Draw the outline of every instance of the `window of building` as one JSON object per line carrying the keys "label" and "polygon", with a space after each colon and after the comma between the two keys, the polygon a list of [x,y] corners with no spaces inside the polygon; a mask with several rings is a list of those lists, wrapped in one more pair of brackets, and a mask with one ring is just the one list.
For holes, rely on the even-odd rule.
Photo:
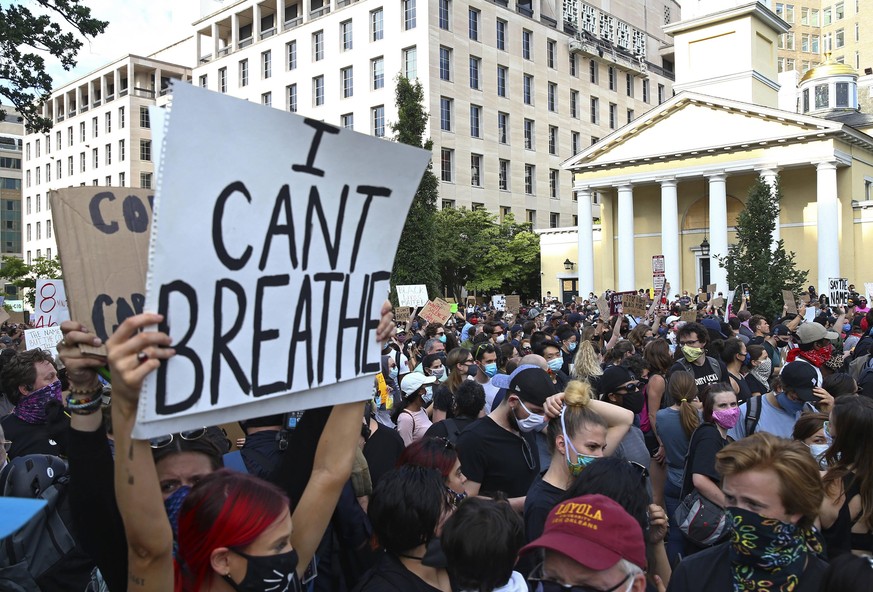
{"label": "window of building", "polygon": [[508,144],[509,122],[509,114],[504,112],[498,112],[498,142],[502,144]]}
{"label": "window of building", "polygon": [[557,84],[549,81],[548,86],[547,98],[548,100],[548,110],[551,112],[557,112]]}
{"label": "window of building", "polygon": [[[92,138],[97,138],[99,131],[98,122],[98,118],[96,116],[92,118]],[[47,137],[46,139],[47,149],[47,153],[50,152],[50,146]]]}
{"label": "window of building", "polygon": [[296,39],[286,43],[286,50],[287,68],[289,71],[297,68],[297,43]]}
{"label": "window of building", "polygon": [[528,150],[534,150],[535,146],[535,122],[531,119],[526,118],[523,123],[524,143],[524,148]]}
{"label": "window of building", "polygon": [[438,15],[440,29],[446,30],[450,30],[451,0],[439,0]]}
{"label": "window of building", "polygon": [[353,130],[354,128],[354,117],[353,113],[349,113],[341,115],[341,123],[342,127],[346,129]]}
{"label": "window of building", "polygon": [[118,143],[119,145],[119,160],[123,163],[126,159],[126,144],[124,139],[120,139]]}
{"label": "window of building", "polygon": [[508,160],[503,159],[499,159],[499,167],[498,184],[500,190],[509,191],[509,169],[510,165]]}
{"label": "window of building", "polygon": [[559,171],[556,169],[549,169],[549,188],[550,198],[555,199],[559,199]]}
{"label": "window of building", "polygon": [[112,161],[111,154],[111,144],[106,144],[104,149],[105,153],[105,164],[107,165],[111,165]]}
{"label": "window of building", "polygon": [[589,79],[592,84],[598,84],[599,74],[599,66],[597,62],[592,59],[589,63]]}
{"label": "window of building", "polygon": [[[124,129],[126,125],[125,118],[125,108],[121,106],[118,110],[118,114],[119,126],[120,129]],[[72,147],[72,142],[71,140],[70,144]]]}
{"label": "window of building", "polygon": [[[111,120],[111,112],[107,112],[104,116],[105,121],[104,124],[105,129],[105,133],[111,133],[112,129]],[[57,141],[57,145],[59,148],[61,144],[60,137],[60,132],[58,132],[57,135],[58,136]]]}
{"label": "window of building", "polygon": [[73,130],[72,126],[69,126],[67,130],[67,139],[68,137],[67,145],[72,147],[73,143]]}
{"label": "window of building", "polygon": [[642,98],[643,102],[648,103],[650,99],[650,84],[648,79],[642,79]]}
{"label": "window of building", "polygon": [[613,103],[609,103],[609,125],[610,129],[617,129],[617,104]]}
{"label": "window of building", "polygon": [[665,86],[662,84],[658,84],[658,104],[662,104],[666,99],[665,90]]}
{"label": "window of building", "polygon": [[526,209],[526,215],[527,223],[532,227],[536,227],[536,210],[530,209]]}
{"label": "window of building", "polygon": [[627,114],[627,123],[631,123],[634,119],[635,117],[635,113],[634,109],[627,109],[626,116]]}
{"label": "window of building", "polygon": [[549,68],[555,69],[557,60],[557,45],[556,41],[549,39],[547,42],[547,64]]}
{"label": "window of building", "polygon": [[581,136],[579,132],[571,132],[571,150],[573,155],[577,154],[581,149]]}
{"label": "window of building", "polygon": [[470,40],[479,41],[479,35],[481,20],[481,12],[477,9],[473,8],[469,8],[468,15],[468,33]]}
{"label": "window of building", "polygon": [[551,212],[550,215],[550,228],[557,228],[560,226],[559,221],[559,213]]}
{"label": "window of building", "polygon": [[80,172],[85,172],[86,168],[85,152],[81,152],[79,160],[80,164]]}
{"label": "window of building", "polygon": [[481,90],[481,58],[473,56],[470,56],[469,61],[469,68],[470,88],[476,90]]}
{"label": "window of building", "polygon": [[524,59],[531,60],[532,58],[532,40],[533,32],[526,29],[522,31],[522,56]]}
{"label": "window of building", "polygon": [[524,74],[523,77],[523,99],[525,104],[529,105],[533,104],[533,75]]}
{"label": "window of building", "polygon": [[410,30],[416,27],[416,0],[402,0],[402,7],[404,30]]}
{"label": "window of building", "polygon": [[385,118],[384,105],[380,105],[372,108],[372,119],[373,127],[372,132],[375,137],[385,137]]}
{"label": "window of building", "polygon": [[140,173],[140,184],[141,188],[145,188],[148,189],[152,188],[152,173],[148,173],[142,172],[144,173]]}
{"label": "window of building", "polygon": [[503,97],[507,97],[507,93],[506,86],[508,75],[508,68],[504,66],[497,66],[497,92],[498,96]]}
{"label": "window of building", "polygon": [[470,135],[474,138],[481,138],[481,127],[482,107],[480,106],[471,104],[470,109]]}
{"label": "window of building", "polygon": [[272,65],[271,52],[270,50],[261,53],[261,67],[262,79],[270,79],[272,72]]}
{"label": "window of building", "polygon": [[592,96],[590,99],[590,117],[591,123],[595,124],[599,124],[599,98]]}
{"label": "window of building", "polygon": [[614,66],[608,66],[608,88],[613,91],[616,90],[616,72]]}
{"label": "window of building", "polygon": [[535,190],[535,165],[529,164],[524,164],[524,189],[525,193],[529,195],[533,195]]}
{"label": "window of building", "polygon": [[825,26],[832,24],[832,7],[827,7],[822,10],[822,25]]}
{"label": "window of building", "polygon": [[570,52],[569,55],[569,69],[570,75],[574,77],[578,77],[578,57],[576,53]]}
{"label": "window of building", "polygon": [[349,51],[353,49],[352,21],[350,19],[340,23],[340,28],[341,50],[344,51]]}
{"label": "window of building", "polygon": [[99,165],[99,153],[97,148],[93,148],[95,149],[92,149],[92,168],[96,169]]}
{"label": "window of building", "polygon": [[298,101],[297,84],[291,84],[286,87],[287,95],[287,108],[289,112],[296,113],[298,109]]}
{"label": "window of building", "polygon": [[[79,123],[79,128],[80,142],[85,142],[86,140],[85,125],[84,121]],[[29,151],[29,145],[28,148],[28,159],[30,158]]]}
{"label": "window of building", "polygon": [[239,87],[245,87],[248,85],[249,77],[248,59],[244,59],[239,62]]}
{"label": "window of building", "polygon": [[835,31],[835,47],[840,48],[844,47],[845,43],[845,32],[842,28]]}
{"label": "window of building", "polygon": [[380,89],[384,87],[384,60],[382,56],[372,59],[371,62],[372,82],[374,90]]}
{"label": "window of building", "polygon": [[441,46],[439,50],[439,61],[440,79],[446,81],[451,81],[451,62],[452,52],[451,48]]}
{"label": "window of building", "polygon": [[126,176],[125,172],[119,172],[118,178],[119,180],[118,182],[120,187],[125,187],[126,185]]}
{"label": "window of building", "polygon": [[554,155],[558,155],[558,128],[555,126],[549,126],[549,154]]}
{"label": "window of building", "polygon": [[837,2],[834,6],[834,20],[840,20],[844,18],[845,14],[844,2],[840,1],[842,2]]}
{"label": "window of building", "polygon": [[444,182],[453,182],[454,151],[452,149],[442,148],[441,151],[441,180]]}
{"label": "window of building", "polygon": [[140,160],[145,161],[151,161],[151,140],[140,140]]}
{"label": "window of building", "polygon": [[62,162],[59,158],[56,161],[56,177],[59,181],[62,177]]}
{"label": "window of building", "polygon": [[383,8],[379,8],[370,12],[371,36],[372,41],[377,41],[382,40],[384,36],[383,15]]}
{"label": "window of building", "polygon": [[218,88],[219,92],[223,93],[227,93],[227,71],[226,67],[218,69]]}
{"label": "window of building", "polygon": [[353,96],[353,67],[349,66],[341,69],[341,78],[342,98],[349,98]]}
{"label": "window of building", "polygon": [[272,94],[271,92],[261,93],[261,101],[262,105],[269,106],[271,106],[272,102]]}
{"label": "window of building", "polygon": [[313,88],[313,104],[316,106],[320,106],[324,104],[324,76],[318,76],[312,78]]}
{"label": "window of building", "polygon": [[452,131],[452,116],[453,100],[446,97],[440,97],[440,126],[442,131]]}
{"label": "window of building", "polygon": [[570,113],[571,117],[575,118],[579,118],[579,92],[575,90],[570,90]]}
{"label": "window of building", "polygon": [[312,34],[313,50],[313,61],[319,61],[324,59],[324,33],[322,29]]}
{"label": "window of building", "polygon": [[496,19],[496,45],[498,50],[505,51],[506,46],[505,43],[506,38],[507,22],[500,19]]}
{"label": "window of building", "polygon": [[455,201],[453,200],[443,199],[442,202],[441,209],[454,209],[455,207]]}
{"label": "window of building", "polygon": [[202,88],[207,88],[208,86],[208,78],[206,74],[204,74],[199,76],[199,86]]}
{"label": "window of building", "polygon": [[403,68],[404,76],[410,80],[415,80],[417,77],[417,48],[414,47],[403,49]]}
{"label": "window of building", "polygon": [[626,93],[628,97],[634,97],[634,78],[632,74],[628,73],[626,75]]}
{"label": "window of building", "polygon": [[73,156],[68,156],[67,160],[68,166],[68,170],[67,174],[69,175],[73,175],[74,171]]}
{"label": "window of building", "polygon": [[475,187],[482,187],[482,166],[483,156],[479,154],[471,154],[471,185]]}
{"label": "window of building", "polygon": [[[52,223],[51,219],[48,219],[45,226],[46,230],[46,238],[52,238]],[[51,258],[50,252],[50,248],[47,254],[48,258]]]}

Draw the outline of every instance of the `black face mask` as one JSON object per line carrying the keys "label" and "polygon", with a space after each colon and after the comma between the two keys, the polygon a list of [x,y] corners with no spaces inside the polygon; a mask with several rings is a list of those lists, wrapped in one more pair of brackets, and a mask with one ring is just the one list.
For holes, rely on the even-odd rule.
{"label": "black face mask", "polygon": [[298,557],[296,550],[276,555],[256,556],[246,554],[232,548],[231,551],[247,560],[247,568],[245,576],[241,582],[237,583],[228,575],[224,575],[223,579],[237,592],[263,592],[267,590],[274,592],[302,592],[302,586],[296,572]]}
{"label": "black face mask", "polygon": [[644,401],[642,390],[634,389],[634,391],[622,395],[622,401],[621,406],[631,411],[635,414],[642,412]]}

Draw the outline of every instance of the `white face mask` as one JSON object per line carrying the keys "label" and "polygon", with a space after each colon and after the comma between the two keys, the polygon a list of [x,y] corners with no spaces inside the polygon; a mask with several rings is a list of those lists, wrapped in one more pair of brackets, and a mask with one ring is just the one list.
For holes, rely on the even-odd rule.
{"label": "white face mask", "polygon": [[545,422],[545,416],[541,414],[535,414],[528,409],[520,399],[518,399],[520,406],[529,414],[527,418],[521,419],[516,418],[519,430],[523,432],[531,432],[536,430],[542,426]]}
{"label": "white face mask", "polygon": [[505,335],[504,334],[500,334],[496,339],[495,341],[497,344],[501,344],[504,343],[505,339]]}

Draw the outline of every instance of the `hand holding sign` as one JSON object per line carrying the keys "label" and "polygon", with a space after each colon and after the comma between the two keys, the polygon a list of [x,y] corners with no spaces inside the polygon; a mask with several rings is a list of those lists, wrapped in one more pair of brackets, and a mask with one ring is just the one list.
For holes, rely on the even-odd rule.
{"label": "hand holding sign", "polygon": [[84,354],[79,346],[86,345],[95,348],[102,346],[102,341],[81,324],[72,320],[63,322],[60,326],[64,339],[57,345],[58,355],[66,369],[67,376],[72,387],[85,391],[95,389],[99,383],[96,370],[107,363],[104,358]]}
{"label": "hand holding sign", "polygon": [[147,375],[157,369],[163,361],[172,358],[175,354],[175,350],[169,347],[171,343],[170,336],[162,332],[140,330],[156,325],[165,319],[162,315],[143,313],[126,319],[118,328],[106,344],[109,364],[113,379],[113,406],[124,414],[135,413],[139,401],[142,385]]}

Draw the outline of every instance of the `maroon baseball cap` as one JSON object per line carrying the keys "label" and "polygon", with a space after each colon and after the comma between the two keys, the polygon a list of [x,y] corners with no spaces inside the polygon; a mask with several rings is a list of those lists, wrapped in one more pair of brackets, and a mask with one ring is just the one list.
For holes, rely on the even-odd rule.
{"label": "maroon baseball cap", "polygon": [[521,555],[537,549],[549,549],[565,555],[585,567],[597,571],[605,570],[615,565],[619,560],[624,559],[642,568],[646,569],[646,549],[642,530],[638,522],[627,513],[618,503],[605,496],[597,494],[578,497],[559,503],[548,515],[542,535],[521,549]]}

